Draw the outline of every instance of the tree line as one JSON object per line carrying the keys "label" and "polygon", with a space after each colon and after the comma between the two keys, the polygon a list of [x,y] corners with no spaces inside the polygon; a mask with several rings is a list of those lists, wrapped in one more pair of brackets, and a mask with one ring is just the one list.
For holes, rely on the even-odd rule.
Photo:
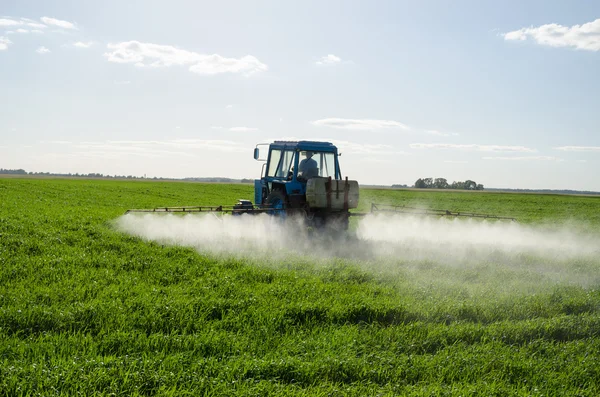
{"label": "tree line", "polygon": [[200,177],[178,178],[151,177],[128,175],[107,175],[100,173],[62,173],[40,172],[28,172],[22,169],[6,169],[0,168],[0,174],[26,175],[41,176],[75,177],[78,178],[95,178],[118,179],[135,179],[158,180],[170,181],[173,180],[179,180],[199,182],[237,183],[252,183],[255,181],[246,178],[242,179],[237,179],[221,177]]}
{"label": "tree line", "polygon": [[145,179],[145,177],[141,177],[130,175],[106,175],[99,173],[62,173],[40,172],[28,172],[22,169],[6,169],[0,168],[0,174],[26,175],[43,176],[75,177],[96,178],[107,178],[130,179]]}
{"label": "tree line", "polygon": [[22,175],[26,175],[27,173],[25,170],[21,169],[6,169],[0,168],[0,174],[13,174]]}
{"label": "tree line", "polygon": [[474,180],[459,181],[455,181],[449,184],[446,178],[419,178],[414,185],[415,188],[424,188],[447,189],[470,190],[484,190],[484,186],[481,184],[477,184]]}

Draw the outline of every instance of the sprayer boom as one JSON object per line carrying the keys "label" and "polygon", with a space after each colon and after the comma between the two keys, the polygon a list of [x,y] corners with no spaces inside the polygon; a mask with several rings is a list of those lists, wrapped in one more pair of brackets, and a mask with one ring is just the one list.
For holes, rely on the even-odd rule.
{"label": "sprayer boom", "polygon": [[246,214],[252,214],[254,215],[263,213],[281,215],[279,214],[286,213],[293,214],[299,211],[268,205],[261,205],[263,206],[254,205],[248,200],[241,199],[234,205],[206,206],[188,206],[166,207],[159,207],[148,209],[130,209],[126,211],[126,214],[131,213],[216,213],[237,215]]}
{"label": "sprayer boom", "polygon": [[392,205],[384,205],[371,203],[371,213],[385,212],[390,213],[398,213],[418,215],[440,216],[461,217],[480,218],[516,221],[516,219],[512,217],[499,216],[495,215],[466,212],[459,212],[446,210],[430,209],[425,209],[413,207]]}
{"label": "sprayer boom", "polygon": [[150,209],[130,209],[125,212],[128,213],[220,213],[231,214],[252,213],[256,214],[268,211],[270,208],[263,208],[249,204],[245,204],[243,208],[239,205],[219,206],[190,206],[168,207],[158,207]]}
{"label": "sprayer boom", "polygon": [[130,209],[125,212],[128,213],[137,213],[141,212],[148,213],[182,213],[213,212],[232,213],[234,210],[233,206],[183,206],[179,207],[160,207],[149,209]]}

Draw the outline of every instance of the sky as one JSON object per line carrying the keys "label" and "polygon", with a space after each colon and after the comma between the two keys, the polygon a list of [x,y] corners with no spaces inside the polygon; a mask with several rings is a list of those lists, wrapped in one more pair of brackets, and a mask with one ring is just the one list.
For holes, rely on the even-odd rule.
{"label": "sky", "polygon": [[469,179],[496,188],[600,190],[600,1],[376,1],[180,1],[132,0],[128,1],[0,0],[0,168],[52,173],[94,173],[156,177],[206,177],[259,178],[262,164],[252,159],[255,144],[294,139],[329,141],[339,146],[342,174],[363,184],[413,184],[419,177],[446,178],[449,182]]}

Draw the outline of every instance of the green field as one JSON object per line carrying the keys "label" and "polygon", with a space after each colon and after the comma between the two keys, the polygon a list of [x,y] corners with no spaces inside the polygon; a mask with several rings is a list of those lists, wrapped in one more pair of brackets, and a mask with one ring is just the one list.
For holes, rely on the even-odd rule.
{"label": "green field", "polygon": [[[429,220],[428,226],[447,228],[450,239],[440,243],[419,241],[419,252],[408,243],[360,242],[361,227],[355,219],[349,236],[338,241],[314,243],[321,249],[287,249],[270,236],[273,249],[221,251],[211,245],[175,245],[125,234],[117,221],[127,209],[159,206],[232,204],[239,198],[253,198],[252,186],[166,182],[0,178],[0,396],[53,395],[274,395],[343,396],[347,395],[484,396],[598,396],[600,390],[600,197],[472,192],[435,192],[402,190],[361,190],[362,211],[372,202],[490,213],[516,217],[520,223],[511,225]],[[459,244],[461,240],[478,236],[539,242],[540,250],[514,242],[511,249],[492,244]],[[395,232],[385,229],[381,237],[394,239]],[[394,220],[387,217],[381,226],[394,227]],[[249,236],[251,243],[264,241],[263,236]],[[235,241],[223,241],[222,246],[237,246]],[[320,255],[330,247],[334,255]]]}

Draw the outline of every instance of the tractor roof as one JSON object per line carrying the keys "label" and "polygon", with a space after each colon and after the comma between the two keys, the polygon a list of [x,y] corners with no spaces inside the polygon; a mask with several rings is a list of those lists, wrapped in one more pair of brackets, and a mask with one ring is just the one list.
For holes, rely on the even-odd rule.
{"label": "tractor roof", "polygon": [[270,146],[274,146],[291,147],[301,150],[329,151],[335,151],[338,149],[333,144],[329,142],[313,141],[276,141]]}

